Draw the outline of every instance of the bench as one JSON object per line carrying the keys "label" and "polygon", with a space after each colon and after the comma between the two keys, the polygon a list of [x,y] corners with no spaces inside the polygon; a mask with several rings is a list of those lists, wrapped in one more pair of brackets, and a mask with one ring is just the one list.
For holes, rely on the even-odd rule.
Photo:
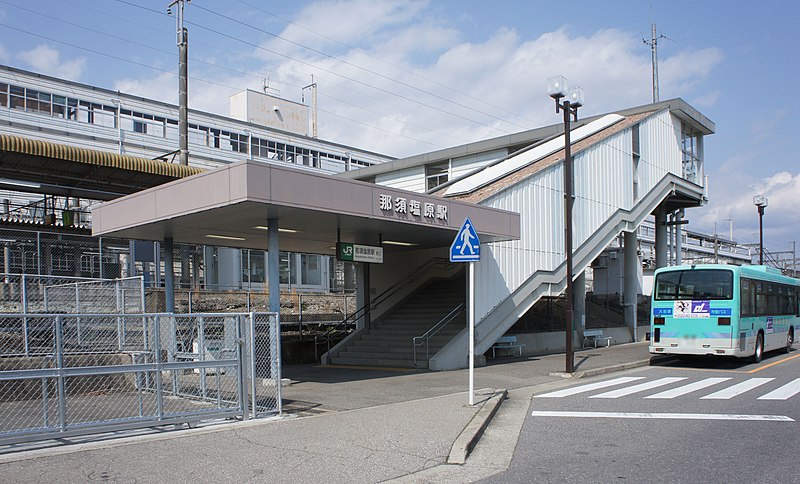
{"label": "bench", "polygon": [[516,336],[502,336],[491,346],[492,354],[492,358],[495,358],[496,354],[496,350],[502,349],[505,350],[518,350],[518,356],[521,356],[522,348],[526,345],[522,343],[518,343]]}
{"label": "bench", "polygon": [[603,329],[595,329],[593,330],[584,330],[583,335],[583,339],[582,348],[586,348],[588,344],[593,343],[596,349],[598,341],[605,341],[608,348],[612,337],[603,336]]}

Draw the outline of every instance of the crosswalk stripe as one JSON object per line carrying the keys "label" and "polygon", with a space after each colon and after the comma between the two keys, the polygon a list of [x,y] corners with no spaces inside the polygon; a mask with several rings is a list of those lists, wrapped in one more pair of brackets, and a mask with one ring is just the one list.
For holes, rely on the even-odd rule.
{"label": "crosswalk stripe", "polygon": [[758,387],[771,381],[775,378],[753,378],[734,385],[714,393],[701,397],[701,399],[729,399],[746,392]]}
{"label": "crosswalk stripe", "polygon": [[800,393],[800,378],[798,378],[772,391],[758,398],[760,400],[786,400],[799,393]]}
{"label": "crosswalk stripe", "polygon": [[673,389],[669,390],[645,397],[647,399],[670,399],[712,386],[731,379],[727,377],[720,377],[718,378],[709,378]]}
{"label": "crosswalk stripe", "polygon": [[654,381],[646,382],[636,385],[591,396],[588,398],[617,398],[666,385],[679,381],[685,380],[687,377],[666,377]]}
{"label": "crosswalk stripe", "polygon": [[732,414],[698,414],[666,413],[657,413],[635,412],[631,413],[615,412],[580,412],[558,411],[533,411],[531,417],[563,417],[586,418],[609,418],[632,419],[660,419],[683,420],[719,420],[754,421],[795,422],[791,417],[779,415],[754,415]]}
{"label": "crosswalk stripe", "polygon": [[646,378],[644,377],[622,377],[614,379],[598,382],[565,389],[535,396],[537,398],[560,398],[586,392],[631,382]]}

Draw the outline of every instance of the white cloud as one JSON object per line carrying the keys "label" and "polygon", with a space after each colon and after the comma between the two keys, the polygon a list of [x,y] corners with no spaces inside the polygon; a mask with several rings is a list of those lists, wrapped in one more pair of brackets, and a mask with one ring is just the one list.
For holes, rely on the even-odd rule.
{"label": "white cloud", "polygon": [[30,50],[19,52],[16,57],[26,63],[35,70],[42,73],[71,80],[80,80],[83,76],[86,65],[86,57],[80,57],[69,60],[62,60],[60,52],[46,45],[42,44]]}
{"label": "white cloud", "polygon": [[[420,13],[427,5],[427,1],[398,2],[393,0],[341,0],[337,1],[321,1],[310,4],[296,14],[297,24],[291,24],[279,35],[295,42],[325,51],[342,48],[341,44],[360,46],[371,46],[398,27],[417,18]],[[287,48],[286,43],[277,39],[266,42],[265,47],[285,52]],[[301,49],[297,45],[290,49]],[[325,33],[323,37],[315,32]]]}
{"label": "white cloud", "polygon": [[764,230],[765,246],[771,250],[786,250],[781,244],[796,239],[798,235],[797,228],[800,224],[800,212],[796,209],[800,204],[800,173],[795,174],[785,171],[780,171],[760,180],[736,167],[742,167],[741,160],[733,160],[725,166],[734,169],[723,170],[709,182],[709,205],[701,210],[693,213],[704,230],[712,230],[716,222],[720,233],[724,233],[721,224],[724,219],[732,218],[734,222],[734,239],[740,243],[758,243],[759,231],[758,212],[752,200],[755,195],[767,196],[769,203],[764,215]]}
{"label": "white cloud", "polygon": [[[310,83],[312,73],[318,85],[320,137],[334,141],[396,156],[404,156],[557,123],[551,100],[544,93],[546,77],[561,73],[584,88],[587,98],[582,117],[651,102],[650,53],[642,47],[640,34],[607,28],[584,35],[573,35],[567,27],[525,39],[514,28],[500,28],[484,38],[465,41],[470,35],[454,28],[454,18],[441,16],[437,5],[425,1],[399,2],[388,0],[342,0],[311,3],[295,16],[298,25],[291,24],[279,35],[330,54],[336,59],[273,38],[261,44],[286,56],[275,56],[254,48],[250,55],[264,63],[250,68],[254,76],[222,77],[217,73],[203,72],[203,65],[192,65],[190,75],[214,80],[219,86],[190,81],[190,106],[227,115],[229,95],[238,89],[229,86],[260,88],[259,78],[268,73],[273,85],[281,88],[281,96],[299,102],[301,87]],[[713,105],[720,93],[704,91],[703,81],[723,57],[717,48],[682,51],[662,58],[662,98],[680,96]],[[161,75],[151,79],[118,81],[117,89],[176,102],[177,81],[173,75]],[[320,37],[312,31],[323,32],[330,38]]]}
{"label": "white cloud", "polygon": [[683,51],[659,61],[659,79],[661,99],[668,97],[679,97],[683,93],[691,91],[723,60],[723,54],[721,49],[713,47],[691,51]]}

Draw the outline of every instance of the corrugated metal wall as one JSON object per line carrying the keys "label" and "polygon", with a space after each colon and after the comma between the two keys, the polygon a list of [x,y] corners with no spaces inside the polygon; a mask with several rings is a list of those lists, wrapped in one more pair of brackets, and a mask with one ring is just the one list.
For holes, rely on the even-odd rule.
{"label": "corrugated metal wall", "polygon": [[640,150],[639,175],[640,195],[645,194],[669,172],[681,176],[681,155],[680,120],[676,119],[666,110],[643,121],[640,125]]}
{"label": "corrugated metal wall", "polygon": [[450,179],[455,179],[477,168],[487,165],[508,155],[508,148],[494,150],[463,157],[453,158],[451,162]]}
{"label": "corrugated metal wall", "polygon": [[377,175],[375,179],[375,184],[388,186],[399,189],[407,190],[421,193],[425,191],[425,170],[424,165],[410,168],[393,172]]}
{"label": "corrugated metal wall", "polygon": [[[476,302],[476,314],[478,321],[538,271],[553,271],[565,260],[564,237],[563,162],[541,171],[531,179],[511,187],[482,203],[492,207],[520,212],[521,216],[521,237],[519,241],[485,244],[485,255],[476,268],[476,290],[479,295]],[[632,129],[625,129],[575,156],[575,205],[573,216],[575,230],[573,244],[576,249],[593,234],[620,208],[628,210],[634,206],[633,181],[634,173],[632,147]],[[681,175],[680,122],[666,110],[646,119],[640,126],[639,196],[643,197],[668,172]]]}

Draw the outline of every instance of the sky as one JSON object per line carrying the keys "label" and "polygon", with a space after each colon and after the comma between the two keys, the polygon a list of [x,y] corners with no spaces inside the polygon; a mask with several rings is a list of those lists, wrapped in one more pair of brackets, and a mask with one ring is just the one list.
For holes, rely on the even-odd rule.
{"label": "sky", "polygon": [[[660,99],[681,98],[716,123],[716,133],[705,139],[705,172],[708,176],[709,204],[686,211],[690,229],[727,236],[731,229],[738,243],[758,243],[758,214],[752,196],[762,194],[770,200],[764,218],[765,247],[772,252],[789,251],[800,235],[800,161],[792,141],[798,130],[798,96],[790,95],[799,77],[796,27],[800,22],[800,1],[692,0],[575,0],[571,2],[452,0],[407,1],[371,0],[287,1],[266,0],[194,0],[185,7],[185,25],[189,32],[189,107],[227,115],[231,94],[246,88],[269,91],[289,100],[308,103],[307,84],[318,84],[319,138],[399,157],[403,157],[557,123],[561,120],[545,90],[547,77],[560,74],[585,90],[581,117],[652,103],[651,49],[642,39],[650,39],[651,23],[657,23]],[[144,0],[0,0],[0,63],[53,76],[173,103],[178,100],[176,19],[165,12],[170,1]]]}

